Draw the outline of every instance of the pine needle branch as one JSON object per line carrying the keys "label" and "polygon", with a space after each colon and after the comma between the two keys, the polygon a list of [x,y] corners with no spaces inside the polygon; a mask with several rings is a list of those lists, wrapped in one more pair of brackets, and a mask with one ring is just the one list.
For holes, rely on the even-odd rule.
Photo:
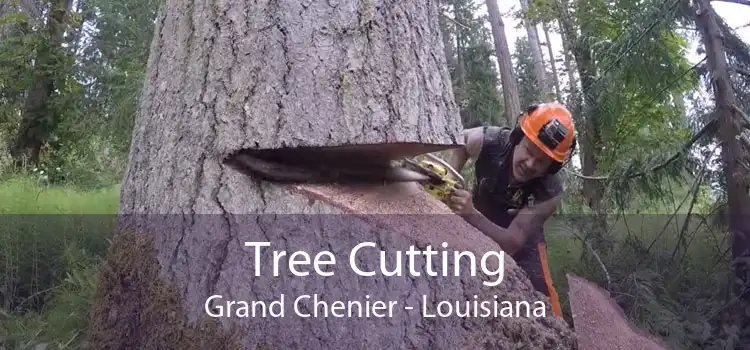
{"label": "pine needle branch", "polygon": [[[650,168],[650,169],[627,175],[625,179],[632,179],[646,176],[651,173],[662,169],[679,158],[683,154],[687,152],[692,146],[695,143],[705,135],[705,134],[714,132],[717,125],[717,123],[715,119],[708,123],[697,133],[681,147],[681,148],[665,161],[658,164]],[[609,180],[611,176],[589,176],[574,172],[566,169],[565,171],[577,177],[589,180]]]}

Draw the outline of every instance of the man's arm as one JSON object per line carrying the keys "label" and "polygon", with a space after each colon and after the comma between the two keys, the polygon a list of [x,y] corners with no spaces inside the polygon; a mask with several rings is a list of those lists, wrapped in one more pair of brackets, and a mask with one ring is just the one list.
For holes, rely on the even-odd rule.
{"label": "man's arm", "polygon": [[551,199],[537,205],[532,208],[527,207],[522,209],[511,223],[507,229],[501,227],[496,225],[475,209],[474,208],[471,213],[461,214],[466,221],[499,244],[502,249],[509,254],[514,254],[522,248],[530,236],[542,229],[545,221],[555,212],[561,200],[560,196]]}
{"label": "man's arm", "polygon": [[524,241],[525,243],[525,238],[542,229],[546,220],[554,214],[562,201],[562,197],[559,195],[531,207],[525,207],[521,209],[511,223],[509,227],[516,227],[527,233],[524,237]]}
{"label": "man's arm", "polygon": [[470,159],[476,159],[481,151],[484,137],[484,131],[483,127],[477,127],[475,128],[467,129],[463,131],[464,142],[464,146],[456,149],[452,151],[447,162],[452,167],[460,173],[466,163]]}
{"label": "man's arm", "polygon": [[473,212],[462,214],[461,215],[466,221],[500,245],[501,249],[507,253],[512,255],[519,251],[523,246],[526,241],[525,231],[521,229],[516,225],[511,224],[507,229],[501,227],[493,223],[477,210],[473,208]]}
{"label": "man's arm", "polygon": [[551,176],[540,183],[533,192],[537,203],[530,207],[525,207],[518,211],[517,215],[511,223],[509,228],[515,227],[525,232],[524,240],[537,232],[541,232],[545,223],[557,210],[562,201],[562,195],[564,191],[564,185],[558,176]]}
{"label": "man's arm", "polygon": [[[460,190],[455,192],[449,205],[463,217],[466,221],[499,244],[503,250],[511,254],[520,250],[526,240],[522,231],[515,227],[512,229],[506,229],[494,224],[481,213],[473,207],[471,195],[467,190]],[[483,147],[484,135],[484,130],[483,126],[464,130],[463,134],[465,146],[454,150],[446,161],[459,173],[463,168],[469,159],[477,159]]]}

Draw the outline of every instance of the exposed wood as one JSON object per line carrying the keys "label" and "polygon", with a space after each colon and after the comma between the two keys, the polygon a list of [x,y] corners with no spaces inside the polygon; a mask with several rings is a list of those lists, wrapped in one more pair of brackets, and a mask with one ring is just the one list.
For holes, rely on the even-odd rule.
{"label": "exposed wood", "polygon": [[635,327],[615,301],[610,297],[609,292],[593,283],[573,274],[566,274],[571,302],[571,310],[577,335],[579,339],[579,349],[587,350],[602,349],[624,349],[665,350],[670,349],[664,342],[642,329]]}

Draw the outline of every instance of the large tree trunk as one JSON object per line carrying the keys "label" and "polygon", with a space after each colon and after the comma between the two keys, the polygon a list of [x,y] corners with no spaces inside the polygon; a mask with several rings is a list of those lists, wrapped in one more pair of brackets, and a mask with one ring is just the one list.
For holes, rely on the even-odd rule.
{"label": "large tree trunk", "polygon": [[740,330],[738,348],[750,348],[750,293],[750,265],[748,261],[750,254],[750,196],[748,192],[750,178],[747,169],[740,163],[747,160],[748,150],[743,148],[738,138],[742,135],[741,118],[737,109],[737,102],[731,83],[722,32],[718,24],[717,16],[708,0],[699,0],[695,9],[697,26],[701,34],[707,57],[707,62],[711,75],[712,88],[715,99],[716,111],[715,115],[718,122],[718,135],[722,144],[721,156],[723,161],[728,199],[729,229],[732,239],[732,254],[735,282],[733,286],[737,301],[735,307],[735,324]]}
{"label": "large tree trunk", "polygon": [[[541,49],[541,45],[536,25],[531,23],[527,20],[525,20],[526,24],[525,26],[534,64],[534,70],[536,82],[540,88],[541,96],[538,97],[544,101],[548,101],[550,96],[550,86],[546,74],[546,70]],[[529,12],[530,6],[528,0],[520,0],[521,7],[525,16]]]}
{"label": "large tree trunk", "polygon": [[514,125],[517,117],[521,114],[520,100],[518,86],[516,77],[513,71],[511,57],[504,29],[504,25],[498,5],[497,0],[486,0],[488,15],[491,26],[501,79],[501,83],[503,90],[504,102],[506,118],[510,126]]}
{"label": "large tree trunk", "polygon": [[[425,306],[432,313],[438,300],[455,301],[494,300],[528,300],[534,312],[534,301],[547,299],[532,291],[530,283],[511,259],[487,261],[491,267],[504,262],[504,282],[493,288],[481,284],[493,277],[471,277],[465,258],[461,260],[461,277],[428,277],[422,258],[415,259],[420,276],[409,276],[408,257],[403,258],[405,277],[358,276],[349,265],[349,254],[357,243],[376,242],[359,253],[358,268],[378,269],[378,249],[386,250],[388,268],[393,266],[394,251],[430,245],[436,249],[445,241],[449,248],[482,253],[500,248],[413,183],[365,188],[274,184],[247,177],[221,164],[222,157],[239,149],[376,144],[359,150],[396,149],[387,156],[394,157],[457,146],[462,128],[449,83],[435,2],[407,1],[343,2],[332,8],[327,2],[281,2],[268,6],[234,0],[217,4],[195,1],[182,3],[169,0],[157,23],[141,108],[136,124],[129,166],[122,187],[120,228],[102,270],[91,319],[92,348],[182,349],[189,348],[301,348],[308,349],[382,347],[409,348],[472,348],[491,346],[508,349],[523,344],[538,348],[572,348],[575,338],[562,320],[527,318],[424,318],[419,315]],[[392,317],[302,317],[297,314],[324,311],[309,299],[295,310],[296,297],[315,294],[323,301],[396,301]],[[227,312],[227,300],[279,300],[284,295],[284,317],[236,317],[239,305],[233,305],[232,317],[210,319],[207,312]],[[298,249],[314,256],[323,249],[334,253],[335,261],[318,274],[310,267],[292,267],[312,273],[304,277],[292,275],[286,263]],[[287,250],[278,276],[274,276],[272,250]],[[259,258],[243,242],[270,242]],[[206,302],[211,295],[223,295],[223,299]],[[268,312],[280,311],[269,304]]]}

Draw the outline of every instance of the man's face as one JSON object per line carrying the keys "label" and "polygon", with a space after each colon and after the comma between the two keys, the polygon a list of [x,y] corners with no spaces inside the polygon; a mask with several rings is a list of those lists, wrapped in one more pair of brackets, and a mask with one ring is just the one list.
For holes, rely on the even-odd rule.
{"label": "man's face", "polygon": [[545,174],[550,165],[553,163],[553,159],[548,156],[525,136],[514,150],[512,164],[512,171],[514,179],[518,182],[525,182]]}

